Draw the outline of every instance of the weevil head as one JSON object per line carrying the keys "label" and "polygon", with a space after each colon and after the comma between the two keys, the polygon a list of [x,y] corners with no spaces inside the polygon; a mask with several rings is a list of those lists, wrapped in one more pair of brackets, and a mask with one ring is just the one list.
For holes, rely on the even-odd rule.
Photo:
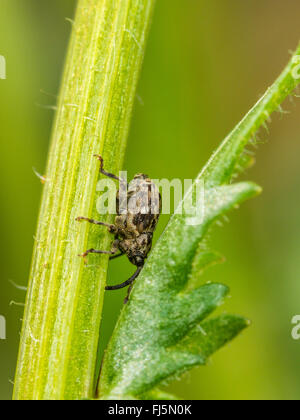
{"label": "weevil head", "polygon": [[134,265],[138,267],[139,267],[143,266],[145,261],[145,257],[141,254],[135,254],[130,257],[130,262]]}
{"label": "weevil head", "polygon": [[130,262],[134,265],[138,267],[143,266],[151,248],[152,242],[152,236],[151,232],[146,234],[142,234],[137,237],[123,240],[119,242],[119,249],[125,254],[126,254]]}

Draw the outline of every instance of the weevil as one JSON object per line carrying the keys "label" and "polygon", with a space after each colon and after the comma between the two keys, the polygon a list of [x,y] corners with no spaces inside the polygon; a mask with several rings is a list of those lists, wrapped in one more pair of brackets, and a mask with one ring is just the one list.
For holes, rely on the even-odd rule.
{"label": "weevil", "polygon": [[[97,250],[92,248],[78,256],[86,258],[89,254],[106,254],[110,255],[110,260],[126,255],[131,263],[137,267],[135,273],[126,281],[120,284],[112,286],[107,286],[105,290],[117,290],[129,286],[128,293],[124,303],[127,303],[134,282],[140,273],[144,265],[152,246],[153,235],[157,225],[161,212],[162,202],[160,193],[154,182],[146,174],[136,174],[127,188],[127,194],[125,198],[127,203],[126,210],[122,209],[120,188],[117,192],[116,199],[116,214],[114,224],[108,224],[85,217],[77,217],[75,221],[86,221],[92,224],[107,227],[109,232],[115,237],[110,251]],[[100,162],[100,173],[119,182],[124,181],[115,175],[104,170],[104,162],[102,156],[95,155]]]}

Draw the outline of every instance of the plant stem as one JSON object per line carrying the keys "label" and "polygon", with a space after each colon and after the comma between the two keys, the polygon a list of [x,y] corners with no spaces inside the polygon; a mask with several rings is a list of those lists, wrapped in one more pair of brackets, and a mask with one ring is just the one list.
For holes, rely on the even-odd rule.
{"label": "plant stem", "polygon": [[[108,256],[89,257],[88,267],[77,255],[89,247],[106,250],[110,247],[111,235],[105,230],[74,221],[77,216],[88,216],[97,217],[95,210],[96,186],[99,172],[99,164],[93,155],[99,152],[104,157],[106,169],[116,173],[121,169],[138,77],[144,52],[145,44],[155,0],[79,0],[66,65],[54,128],[36,237],[20,345],[14,392],[14,399],[71,399],[92,398],[94,390],[94,379],[102,308],[108,261]],[[110,221],[110,217],[105,217],[103,221]]]}

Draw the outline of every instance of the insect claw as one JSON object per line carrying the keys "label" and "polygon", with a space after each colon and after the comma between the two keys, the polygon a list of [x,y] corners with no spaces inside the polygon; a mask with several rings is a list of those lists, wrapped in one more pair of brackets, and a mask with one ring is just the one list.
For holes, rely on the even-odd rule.
{"label": "insect claw", "polygon": [[93,156],[97,158],[101,163],[102,165],[103,163],[103,157],[102,156],[98,154],[94,154]]}
{"label": "insect claw", "polygon": [[83,258],[87,257],[88,254],[86,253],[82,253],[84,254],[78,254],[78,257],[82,257]]}
{"label": "insect claw", "polygon": [[88,263],[86,256],[87,258],[87,254],[85,253],[83,254],[78,254],[78,257],[83,258],[84,264],[85,265],[89,264]]}

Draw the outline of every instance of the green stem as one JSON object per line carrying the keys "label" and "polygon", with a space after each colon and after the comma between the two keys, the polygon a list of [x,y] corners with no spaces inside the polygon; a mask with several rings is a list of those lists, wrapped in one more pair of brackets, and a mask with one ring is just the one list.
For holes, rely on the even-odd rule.
{"label": "green stem", "polygon": [[25,310],[14,390],[14,399],[74,399],[89,398],[93,396],[95,370],[99,333],[108,260],[107,256],[90,256],[88,267],[77,255],[88,247],[96,247],[100,249],[109,249],[111,237],[106,231],[75,222],[77,216],[97,216],[95,209],[96,187],[100,165],[92,155],[99,153],[103,155],[107,170],[117,172],[121,169],[138,77],[141,66],[146,40],[155,0],[79,0],[62,86],[56,120],[53,133],[45,185],[39,219]]}

